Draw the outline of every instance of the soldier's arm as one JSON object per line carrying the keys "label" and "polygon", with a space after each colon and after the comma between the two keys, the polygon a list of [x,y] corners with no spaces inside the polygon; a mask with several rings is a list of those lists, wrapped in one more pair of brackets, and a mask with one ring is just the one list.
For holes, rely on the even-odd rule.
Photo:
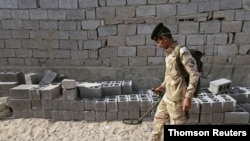
{"label": "soldier's arm", "polygon": [[181,61],[184,66],[186,70],[189,75],[189,84],[187,86],[187,91],[185,95],[185,97],[190,98],[192,98],[197,86],[198,81],[200,74],[197,69],[197,65],[195,60],[192,56],[189,50],[185,47],[180,49]]}

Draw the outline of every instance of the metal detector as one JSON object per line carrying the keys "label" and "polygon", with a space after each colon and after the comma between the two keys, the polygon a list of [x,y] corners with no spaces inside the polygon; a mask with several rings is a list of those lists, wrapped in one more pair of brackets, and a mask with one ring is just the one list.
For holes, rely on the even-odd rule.
{"label": "metal detector", "polygon": [[[149,109],[147,109],[149,110],[145,112],[147,113],[145,113],[138,119],[131,118],[125,119],[122,120],[123,123],[126,124],[134,125],[141,124],[144,117],[154,108],[159,104],[163,95],[162,92],[159,94],[159,98],[157,102],[153,104],[153,106]],[[154,91],[154,89],[151,90]]]}

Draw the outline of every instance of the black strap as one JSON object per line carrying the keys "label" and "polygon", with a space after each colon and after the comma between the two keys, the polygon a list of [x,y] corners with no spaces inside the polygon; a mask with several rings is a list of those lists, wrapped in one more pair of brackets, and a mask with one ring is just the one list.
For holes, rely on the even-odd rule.
{"label": "black strap", "polygon": [[186,72],[186,71],[183,64],[182,64],[180,56],[180,48],[183,47],[179,45],[175,47],[176,59],[176,61],[181,72],[182,77],[185,78]]}

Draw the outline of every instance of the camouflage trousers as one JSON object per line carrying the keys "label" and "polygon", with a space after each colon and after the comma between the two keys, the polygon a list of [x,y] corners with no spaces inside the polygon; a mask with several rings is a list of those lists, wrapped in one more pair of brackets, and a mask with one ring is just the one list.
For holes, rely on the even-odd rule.
{"label": "camouflage trousers", "polygon": [[153,126],[153,130],[151,134],[151,141],[159,141],[161,140],[162,132],[164,125],[169,122],[169,124],[177,125],[186,124],[187,120],[187,118],[184,111],[182,109],[182,102],[175,102],[164,99],[164,101],[162,98],[158,106],[154,117]]}

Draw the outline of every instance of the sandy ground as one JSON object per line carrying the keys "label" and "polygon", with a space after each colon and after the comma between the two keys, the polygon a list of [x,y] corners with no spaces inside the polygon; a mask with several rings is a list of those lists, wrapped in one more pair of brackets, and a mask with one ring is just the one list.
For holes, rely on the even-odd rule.
{"label": "sandy ground", "polygon": [[12,119],[4,119],[0,120],[0,140],[3,141],[149,141],[150,134],[152,130],[152,121],[144,121],[140,124],[135,125],[131,125],[125,124],[121,121],[99,122],[94,122],[90,123],[85,121],[60,121],[54,122],[47,119],[31,118],[25,119],[21,118],[17,119]]}

